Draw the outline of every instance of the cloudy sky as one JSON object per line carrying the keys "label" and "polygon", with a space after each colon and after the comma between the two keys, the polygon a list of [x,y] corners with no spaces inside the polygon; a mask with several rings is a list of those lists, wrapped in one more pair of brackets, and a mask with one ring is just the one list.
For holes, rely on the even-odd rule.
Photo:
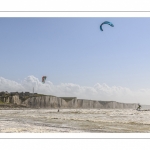
{"label": "cloudy sky", "polygon": [[[149,28],[150,22],[150,18],[106,18],[101,18],[0,18],[0,67],[0,91],[27,91],[32,92],[34,86],[35,92],[59,96],[76,96],[79,98],[83,98],[99,100],[112,100],[122,102],[132,102],[144,104],[150,104],[150,53],[150,32]],[[107,20],[113,23],[114,27],[106,25],[102,26],[104,31],[100,31],[99,27],[102,22]],[[41,83],[41,76],[46,75],[47,79],[45,84]]]}

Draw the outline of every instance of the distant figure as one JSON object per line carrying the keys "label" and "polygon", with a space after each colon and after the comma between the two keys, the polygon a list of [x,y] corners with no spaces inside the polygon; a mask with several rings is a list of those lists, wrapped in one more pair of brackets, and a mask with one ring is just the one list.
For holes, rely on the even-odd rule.
{"label": "distant figure", "polygon": [[138,110],[142,109],[141,108],[141,105],[139,103],[137,109]]}
{"label": "distant figure", "polygon": [[59,108],[58,111],[59,113]]}

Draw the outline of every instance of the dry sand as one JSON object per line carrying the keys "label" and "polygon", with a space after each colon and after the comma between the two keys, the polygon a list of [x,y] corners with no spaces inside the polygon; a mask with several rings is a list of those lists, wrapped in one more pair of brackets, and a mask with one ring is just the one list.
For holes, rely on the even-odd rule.
{"label": "dry sand", "polygon": [[130,133],[150,133],[150,111],[138,111],[131,109],[61,109],[57,113],[58,109],[26,109],[4,110],[0,109],[0,133],[14,133],[18,132],[23,133],[46,133],[53,132],[58,133],[67,132],[76,133],[74,132],[81,133],[85,132],[94,133]]}

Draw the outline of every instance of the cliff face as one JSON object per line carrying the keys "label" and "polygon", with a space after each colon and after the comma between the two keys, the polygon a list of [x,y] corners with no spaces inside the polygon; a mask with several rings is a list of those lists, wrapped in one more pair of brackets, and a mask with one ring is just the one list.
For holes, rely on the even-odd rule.
{"label": "cliff face", "polygon": [[6,103],[10,103],[20,105],[21,104],[21,100],[20,100],[18,95],[13,95],[15,96],[9,96],[2,99],[3,102]]}
{"label": "cliff face", "polygon": [[119,103],[120,102],[110,101],[96,101],[92,100],[78,99],[75,97],[67,98],[51,96],[43,96],[39,97],[35,97],[29,98],[22,103],[28,107],[35,108],[69,108],[67,109],[74,108],[76,109],[81,108],[87,108],[92,109],[96,108],[105,109],[127,109],[132,108],[130,109],[135,109],[137,108],[137,104]]}
{"label": "cliff face", "polygon": [[113,101],[98,101],[94,100],[78,99],[75,97],[58,97],[50,95],[48,96],[40,94],[34,93],[24,92],[26,93],[9,93],[1,92],[0,95],[0,101],[5,104],[15,104],[26,107],[35,108],[69,108],[67,109],[73,108],[77,109],[79,108],[92,109],[96,108],[105,109],[127,109],[131,108],[132,109],[136,109],[138,106],[138,104],[133,104],[121,103]]}

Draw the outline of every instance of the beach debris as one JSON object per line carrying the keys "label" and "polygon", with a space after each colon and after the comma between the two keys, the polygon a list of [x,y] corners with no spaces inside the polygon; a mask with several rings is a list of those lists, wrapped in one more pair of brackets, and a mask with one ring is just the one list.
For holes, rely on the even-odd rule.
{"label": "beach debris", "polygon": [[114,26],[111,22],[107,21],[104,21],[100,26],[100,30],[103,31],[102,26],[105,24],[107,24],[111,26],[111,27],[115,27]]}
{"label": "beach debris", "polygon": [[47,79],[47,76],[43,76],[42,79],[42,83],[45,83],[46,77]]}

